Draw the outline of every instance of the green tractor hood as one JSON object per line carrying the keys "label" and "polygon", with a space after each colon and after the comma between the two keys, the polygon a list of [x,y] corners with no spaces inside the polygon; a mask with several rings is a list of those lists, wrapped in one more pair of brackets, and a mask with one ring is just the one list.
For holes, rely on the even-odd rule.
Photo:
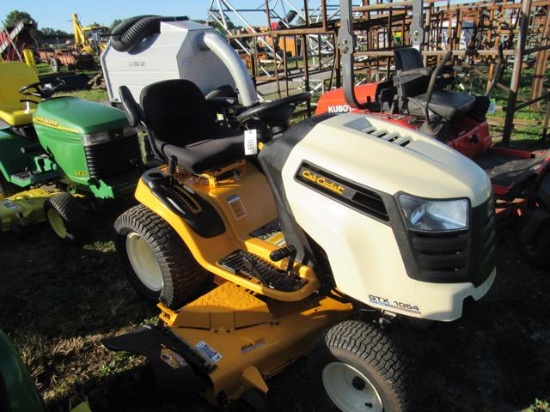
{"label": "green tractor hood", "polygon": [[60,97],[39,103],[33,117],[33,123],[41,146],[50,159],[59,167],[65,176],[81,190],[92,192],[95,197],[104,198],[111,198],[120,194],[133,191],[139,175],[139,171],[136,165],[141,158],[137,130],[130,126],[123,111],[110,106],[73,97]]}
{"label": "green tractor hood", "polygon": [[127,125],[127,121],[124,113],[120,110],[110,106],[73,97],[59,97],[39,104],[33,117],[33,123],[37,126],[39,125],[81,135],[86,134],[92,134],[104,131],[123,127]]}

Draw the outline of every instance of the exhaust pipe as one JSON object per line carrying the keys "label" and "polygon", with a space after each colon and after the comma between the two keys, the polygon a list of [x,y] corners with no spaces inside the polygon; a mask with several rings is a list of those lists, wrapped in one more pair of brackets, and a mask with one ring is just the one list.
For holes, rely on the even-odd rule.
{"label": "exhaust pipe", "polygon": [[222,61],[229,71],[233,78],[244,106],[249,107],[256,105],[259,100],[253,83],[243,62],[234,49],[220,36],[213,30],[204,33],[199,39],[199,46],[203,51],[210,50]]}

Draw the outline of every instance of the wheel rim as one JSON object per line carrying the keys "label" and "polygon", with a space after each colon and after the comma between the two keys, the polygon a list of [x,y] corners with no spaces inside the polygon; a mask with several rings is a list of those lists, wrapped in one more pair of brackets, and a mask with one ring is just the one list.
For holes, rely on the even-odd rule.
{"label": "wheel rim", "polygon": [[126,248],[129,261],[135,273],[144,286],[148,288],[149,290],[157,292],[161,290],[163,286],[163,282],[162,271],[154,253],[148,243],[138,233],[132,232],[126,237]]}
{"label": "wheel rim", "polygon": [[338,408],[343,411],[370,411],[383,412],[383,404],[378,392],[366,376],[354,367],[344,363],[338,362],[333,362],[324,367],[322,374],[322,379],[324,387],[329,397]]}
{"label": "wheel rim", "polygon": [[51,227],[55,233],[59,238],[64,239],[67,237],[67,229],[65,223],[63,219],[55,209],[50,208],[47,212],[47,218],[49,223]]}

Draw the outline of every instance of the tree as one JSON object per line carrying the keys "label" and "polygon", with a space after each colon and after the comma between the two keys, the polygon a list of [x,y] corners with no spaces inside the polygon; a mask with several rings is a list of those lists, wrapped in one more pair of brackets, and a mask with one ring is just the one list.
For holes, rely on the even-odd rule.
{"label": "tree", "polygon": [[52,28],[47,27],[40,30],[42,36],[54,36],[56,35],[56,31]]}
{"label": "tree", "polygon": [[3,23],[6,28],[16,26],[21,20],[25,19],[30,21],[34,21],[30,15],[29,13],[16,10],[9,12],[5,19]]}
{"label": "tree", "polygon": [[116,19],[111,23],[110,27],[109,25],[110,31],[111,31],[117,26],[124,21],[121,19]]}

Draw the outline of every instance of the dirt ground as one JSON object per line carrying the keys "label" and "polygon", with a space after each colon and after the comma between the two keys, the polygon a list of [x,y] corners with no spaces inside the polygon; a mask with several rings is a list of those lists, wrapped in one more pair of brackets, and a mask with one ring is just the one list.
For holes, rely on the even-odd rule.
{"label": "dirt ground", "polygon": [[[144,361],[127,356],[121,357],[106,350],[100,343],[101,338],[119,333],[155,319],[156,309],[143,303],[123,276],[119,259],[112,245],[112,217],[101,216],[97,218],[98,230],[93,242],[82,246],[73,246],[60,243],[45,225],[37,225],[19,237],[11,233],[0,234],[0,326],[18,346],[40,391],[51,411],[65,410],[72,395],[99,388],[103,391],[112,411],[198,411],[215,410],[197,396],[183,398],[163,396],[154,383],[151,372]],[[459,321],[426,325],[398,324],[394,330],[400,337],[416,363],[412,378],[416,385],[411,401],[414,411],[517,411],[527,408],[538,400],[550,400],[550,274],[535,270],[521,261],[505,237],[498,241],[498,276],[491,291]],[[268,399],[271,410],[300,412],[313,411],[307,379],[302,359],[269,381],[270,389]]]}

